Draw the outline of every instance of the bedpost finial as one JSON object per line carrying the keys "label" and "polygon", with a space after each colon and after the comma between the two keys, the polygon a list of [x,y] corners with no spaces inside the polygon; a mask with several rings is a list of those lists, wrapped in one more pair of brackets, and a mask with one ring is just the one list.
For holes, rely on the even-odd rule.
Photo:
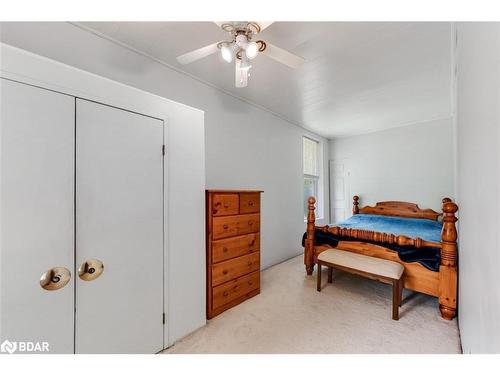
{"label": "bedpost finial", "polygon": [[443,224],[441,236],[442,243],[441,256],[441,265],[447,265],[455,267],[456,266],[457,248],[457,231],[455,223],[458,220],[455,214],[458,210],[458,206],[453,202],[447,202],[443,204]]}
{"label": "bedpost finial", "polygon": [[315,212],[314,214],[315,209],[315,205],[316,201],[315,197],[311,196],[308,199],[308,210],[307,219],[308,223],[314,223],[315,219]]}
{"label": "bedpost finial", "polygon": [[444,204],[448,202],[452,202],[452,200],[448,197],[446,197],[442,199],[442,203]]}
{"label": "bedpost finial", "polygon": [[355,195],[353,197],[353,215],[359,214],[359,206],[358,208],[359,202],[359,196]]}
{"label": "bedpost finial", "polygon": [[443,212],[449,216],[454,216],[454,215],[458,210],[458,205],[450,200],[451,201],[446,201],[445,203],[443,198]]}

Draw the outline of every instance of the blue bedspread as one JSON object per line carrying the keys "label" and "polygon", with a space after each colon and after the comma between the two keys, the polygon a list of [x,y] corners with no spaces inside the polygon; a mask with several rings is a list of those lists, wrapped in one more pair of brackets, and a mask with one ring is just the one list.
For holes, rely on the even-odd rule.
{"label": "blue bedspread", "polygon": [[357,214],[343,221],[330,225],[346,228],[362,229],[399,235],[405,235],[412,238],[419,237],[426,241],[441,242],[441,237],[442,223],[436,221],[425,219],[399,218],[401,217],[386,216],[365,214]]}
{"label": "blue bedspread", "polygon": [[[442,223],[425,219],[416,219],[387,216],[363,214],[357,214],[344,221],[329,225],[347,228],[362,229],[399,235],[405,235],[412,238],[419,237],[427,241],[440,242],[441,238]],[[399,258],[405,262],[418,262],[428,269],[435,272],[439,271],[440,259],[440,248],[436,247],[416,248],[412,246],[400,246],[396,244],[389,244],[385,243],[383,246],[398,252]],[[315,231],[315,245],[328,245],[335,248],[340,241],[349,241],[353,239],[335,236],[331,233],[325,233],[321,231]],[[307,233],[304,233],[302,240],[302,246],[304,246]]]}

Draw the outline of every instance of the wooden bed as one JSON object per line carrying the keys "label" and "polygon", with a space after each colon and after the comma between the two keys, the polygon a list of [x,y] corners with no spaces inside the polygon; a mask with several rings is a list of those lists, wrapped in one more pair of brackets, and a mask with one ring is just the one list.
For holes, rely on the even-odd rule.
{"label": "wooden bed", "polygon": [[[450,320],[454,318],[456,314],[457,284],[457,232],[455,224],[458,207],[450,198],[443,198],[442,214],[430,209],[421,209],[413,203],[393,201],[379,202],[374,206],[359,207],[359,196],[353,196],[353,215],[360,214],[380,215],[422,219],[438,220],[442,216],[443,225],[440,242],[429,242],[417,237],[413,238],[405,236],[359,229],[323,226],[315,226],[315,197],[308,198],[307,235],[304,244],[304,260],[307,274],[311,275],[318,256],[321,252],[332,247],[328,245],[315,246],[315,231],[321,231],[345,238],[349,238],[348,242],[340,240],[336,248],[375,257],[396,261],[405,266],[405,280],[404,287],[419,292],[438,297],[441,316],[445,319]],[[441,257],[438,272],[430,270],[417,262],[408,263],[400,260],[397,251],[386,248],[387,244],[395,244],[401,246],[413,246],[418,249],[428,247],[439,248]]]}

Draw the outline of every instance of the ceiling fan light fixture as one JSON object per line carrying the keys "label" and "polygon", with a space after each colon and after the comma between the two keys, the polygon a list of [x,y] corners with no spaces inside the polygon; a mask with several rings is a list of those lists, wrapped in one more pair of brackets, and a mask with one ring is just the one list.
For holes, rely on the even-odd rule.
{"label": "ceiling fan light fixture", "polygon": [[259,51],[259,47],[257,43],[255,42],[249,42],[246,47],[245,53],[248,58],[248,59],[252,59],[256,57]]}
{"label": "ceiling fan light fixture", "polygon": [[181,64],[189,64],[220,51],[221,57],[225,62],[230,63],[234,62],[235,68],[235,87],[246,87],[248,83],[249,69],[252,67],[251,62],[257,55],[262,54],[292,68],[299,68],[305,61],[305,59],[270,43],[267,43],[263,40],[257,40],[260,32],[267,28],[272,22],[227,21],[229,22],[215,22],[221,29],[229,34],[226,39],[197,49],[177,57],[177,61]]}
{"label": "ceiling fan light fixture", "polygon": [[222,59],[223,58],[227,63],[231,63],[233,60],[233,49],[226,45],[224,45],[220,47]]}

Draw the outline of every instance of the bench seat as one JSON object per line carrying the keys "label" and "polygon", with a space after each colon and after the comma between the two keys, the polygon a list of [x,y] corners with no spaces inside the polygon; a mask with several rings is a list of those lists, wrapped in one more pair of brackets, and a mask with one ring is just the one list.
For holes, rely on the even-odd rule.
{"label": "bench seat", "polygon": [[326,250],[319,254],[318,259],[326,263],[330,263],[362,271],[373,274],[376,274],[387,278],[399,280],[404,271],[404,266],[396,262],[346,251],[333,249],[331,250]]}
{"label": "bench seat", "polygon": [[333,249],[329,249],[320,253],[317,258],[318,268],[317,290],[321,292],[321,266],[327,266],[329,269],[328,278],[328,282],[332,283],[332,270],[333,268],[363,276],[372,279],[392,284],[393,290],[393,320],[399,320],[399,307],[402,301],[404,266],[399,263],[392,261],[341,250]]}

